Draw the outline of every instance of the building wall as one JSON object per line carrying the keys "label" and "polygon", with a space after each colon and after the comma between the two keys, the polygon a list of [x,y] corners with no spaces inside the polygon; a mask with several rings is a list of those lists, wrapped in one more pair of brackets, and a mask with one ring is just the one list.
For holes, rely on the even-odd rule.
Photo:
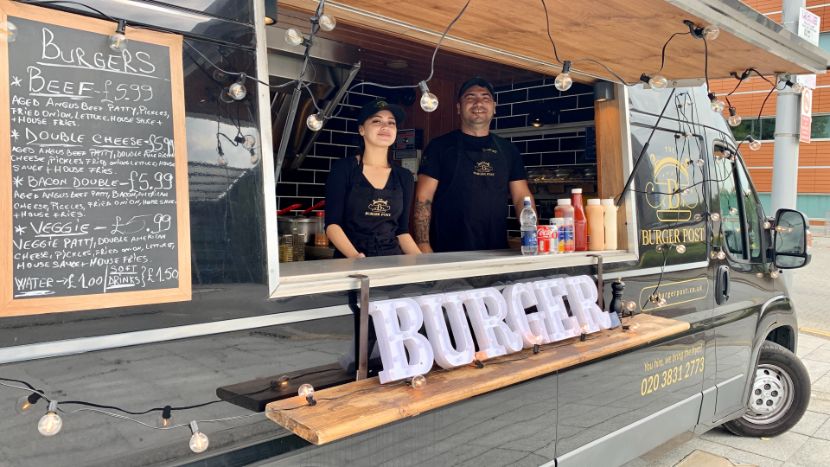
{"label": "building wall", "polygon": [[[800,145],[798,165],[798,196],[797,207],[804,212],[816,223],[822,224],[830,215],[830,138],[813,139],[812,143]],[[745,81],[736,93],[729,97],[732,104],[744,119],[757,119],[760,111],[762,117],[774,117],[776,110],[776,93],[772,93],[761,111],[762,103],[772,87],[760,78],[754,77]],[[753,152],[742,146],[742,152],[756,187],[760,193],[767,214],[771,214],[771,200],[773,156],[773,141],[765,139],[761,150]],[[813,116],[830,115],[830,75],[817,75],[817,87],[813,93]],[[806,4],[809,11],[821,17],[821,35],[827,34],[825,41],[830,45],[830,32],[830,3],[820,0],[808,0]],[[744,3],[764,14],[773,21],[781,22],[782,0],[745,0]],[[713,91],[720,95],[730,92],[738,82],[733,79],[726,80],[713,80],[711,83]]]}

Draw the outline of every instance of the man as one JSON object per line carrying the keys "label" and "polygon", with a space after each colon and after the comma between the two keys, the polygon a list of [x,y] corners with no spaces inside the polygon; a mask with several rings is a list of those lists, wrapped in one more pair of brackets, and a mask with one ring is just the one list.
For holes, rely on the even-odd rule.
{"label": "man", "polygon": [[457,110],[461,118],[461,128],[432,140],[425,150],[422,158],[415,195],[413,220],[414,238],[422,252],[465,251],[508,248],[505,203],[510,196],[518,219],[525,196],[531,196],[519,150],[511,143],[489,132],[490,124],[495,113],[495,106],[493,86],[483,78],[475,77],[462,84],[458,94]]}

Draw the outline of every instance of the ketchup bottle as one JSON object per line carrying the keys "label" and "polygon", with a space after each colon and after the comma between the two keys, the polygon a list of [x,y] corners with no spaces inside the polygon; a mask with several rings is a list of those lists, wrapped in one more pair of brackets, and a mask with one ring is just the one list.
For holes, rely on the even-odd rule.
{"label": "ketchup bottle", "polygon": [[580,188],[575,188],[571,190],[571,200],[574,211],[574,231],[575,251],[588,251],[587,232],[587,222],[583,204],[582,189]]}

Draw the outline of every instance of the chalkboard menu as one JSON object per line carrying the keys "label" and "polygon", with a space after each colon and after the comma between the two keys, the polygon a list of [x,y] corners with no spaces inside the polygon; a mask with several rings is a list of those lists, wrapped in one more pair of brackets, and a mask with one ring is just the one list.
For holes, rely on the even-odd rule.
{"label": "chalkboard menu", "polygon": [[65,311],[190,299],[188,206],[180,36],[128,28],[126,49],[111,50],[109,36],[115,32],[115,23],[4,1],[0,2],[7,31],[1,50],[0,137],[4,147],[0,186],[7,187],[2,196],[0,248],[5,248],[3,263],[3,302],[0,316]]}

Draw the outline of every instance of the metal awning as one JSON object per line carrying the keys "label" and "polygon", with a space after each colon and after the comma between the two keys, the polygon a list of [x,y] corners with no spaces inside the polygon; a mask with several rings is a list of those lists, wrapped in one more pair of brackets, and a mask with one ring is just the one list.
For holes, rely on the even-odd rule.
{"label": "metal awning", "polygon": [[[683,20],[689,20],[701,26],[717,25],[722,32],[716,40],[708,41],[708,78],[713,79],[724,78],[752,67],[764,74],[787,73],[823,73],[827,68],[830,56],[737,0],[546,0],[550,27],[561,60],[572,60],[576,80],[590,82],[596,78],[613,79],[609,72],[589,59],[600,61],[629,82],[637,81],[642,73],[652,74],[660,70],[662,46],[673,33],[689,32]],[[556,61],[546,33],[545,14],[540,0],[503,1],[491,0],[472,0],[467,10],[443,42],[441,49],[551,75],[560,71],[561,65]],[[326,12],[335,16],[339,22],[426,44],[435,44],[443,31],[464,5],[465,0],[419,0],[405,3],[385,0],[339,0],[326,2]],[[666,64],[661,74],[672,80],[704,78],[704,41],[687,35],[676,36],[667,47]],[[279,6],[311,13],[317,6],[317,0],[278,0]]]}

